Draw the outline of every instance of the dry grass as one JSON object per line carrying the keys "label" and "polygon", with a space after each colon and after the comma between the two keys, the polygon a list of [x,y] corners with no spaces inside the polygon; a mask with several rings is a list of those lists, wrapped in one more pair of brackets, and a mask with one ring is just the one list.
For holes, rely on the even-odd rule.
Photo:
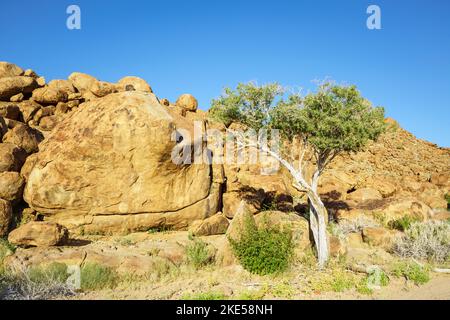
{"label": "dry grass", "polygon": [[396,254],[402,257],[420,259],[440,263],[448,262],[450,258],[450,223],[445,221],[428,221],[426,222],[418,222],[412,223],[410,227],[405,232],[405,236],[399,239],[394,245],[393,249]]}

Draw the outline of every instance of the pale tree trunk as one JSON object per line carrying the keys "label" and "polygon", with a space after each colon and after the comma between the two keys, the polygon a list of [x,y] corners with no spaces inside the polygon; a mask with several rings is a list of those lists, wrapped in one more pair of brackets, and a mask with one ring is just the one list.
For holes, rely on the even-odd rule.
{"label": "pale tree trunk", "polygon": [[318,258],[318,264],[320,268],[324,267],[329,258],[328,239],[326,229],[326,218],[327,214],[326,209],[324,205],[316,193],[310,192],[308,195],[310,206],[310,226],[313,236],[316,247]]}
{"label": "pale tree trunk", "polygon": [[298,185],[302,186],[306,189],[310,207],[310,226],[317,252],[318,258],[318,264],[319,268],[323,268],[326,264],[329,258],[329,253],[328,238],[326,230],[326,224],[327,210],[320,198],[317,189],[320,172],[318,169],[313,176],[311,186],[305,185],[304,179],[297,179],[300,178],[298,172],[294,177]]}
{"label": "pale tree trunk", "polygon": [[326,224],[327,210],[320,198],[317,191],[318,182],[321,170],[321,164],[318,164],[319,169],[314,173],[311,184],[310,186],[303,176],[302,167],[301,162],[303,158],[304,152],[300,158],[300,162],[298,170],[278,153],[266,147],[262,147],[250,142],[251,143],[242,143],[246,139],[243,139],[240,146],[246,146],[258,148],[278,160],[291,174],[295,182],[293,186],[300,191],[306,191],[310,205],[310,226],[313,236],[318,256],[318,264],[319,268],[323,268],[326,264],[329,258],[328,239],[326,228]]}

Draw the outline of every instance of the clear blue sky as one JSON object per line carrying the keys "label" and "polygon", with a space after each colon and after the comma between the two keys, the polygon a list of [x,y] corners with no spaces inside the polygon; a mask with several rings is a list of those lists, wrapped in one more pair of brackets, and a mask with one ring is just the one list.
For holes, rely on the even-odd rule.
{"label": "clear blue sky", "polygon": [[[398,120],[402,126],[421,138],[450,148],[450,1],[446,0],[345,0],[285,1],[241,0],[175,1],[167,0],[127,1],[71,0],[31,0],[27,1],[2,1],[0,5],[0,60],[13,62],[25,68],[32,68],[48,79],[65,78],[73,71],[87,72],[104,81],[115,81],[126,75],[137,75],[147,80],[159,97],[166,97],[173,101],[182,93],[193,93],[198,99],[202,109],[208,109],[211,99],[219,95],[224,86],[234,86],[239,82],[255,80],[261,83],[277,81],[284,85],[313,88],[312,80],[330,77],[340,82],[355,83],[374,104],[385,106],[388,115]],[[66,9],[69,4],[78,4],[82,12],[82,30],[69,31],[66,27]],[[366,28],[366,8],[371,4],[380,5],[382,12],[382,30],[371,31]]]}

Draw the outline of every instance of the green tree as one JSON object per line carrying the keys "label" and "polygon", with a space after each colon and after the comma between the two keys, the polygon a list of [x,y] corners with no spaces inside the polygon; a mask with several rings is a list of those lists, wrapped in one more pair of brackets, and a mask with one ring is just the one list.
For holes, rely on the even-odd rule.
{"label": "green tree", "polygon": [[[384,109],[380,107],[373,107],[369,101],[362,97],[356,86],[345,86],[337,85],[331,82],[324,82],[318,86],[318,90],[303,97],[298,94],[286,95],[286,90],[277,84],[271,84],[259,86],[253,83],[245,84],[239,84],[236,90],[227,88],[224,95],[212,101],[210,112],[211,117],[222,122],[228,127],[234,121],[256,130],[263,128],[279,130],[283,139],[281,144],[290,146],[285,148],[274,149],[251,141],[242,136],[237,137],[242,145],[255,147],[275,158],[290,172],[294,181],[293,186],[299,190],[307,194],[310,206],[310,226],[313,236],[318,257],[319,266],[323,267],[329,258],[326,228],[327,210],[321,200],[317,189],[320,177],[327,165],[339,154],[343,152],[356,152],[365,146],[369,140],[374,140],[385,130],[384,115]],[[315,172],[309,177],[305,176],[302,163],[306,151],[313,153]],[[300,145],[300,148],[293,148],[294,145]]]}

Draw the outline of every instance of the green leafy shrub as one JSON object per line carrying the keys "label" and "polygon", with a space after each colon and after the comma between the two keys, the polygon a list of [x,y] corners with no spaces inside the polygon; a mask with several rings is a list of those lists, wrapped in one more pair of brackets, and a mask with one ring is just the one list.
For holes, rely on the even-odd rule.
{"label": "green leafy shrub", "polygon": [[430,279],[429,270],[426,266],[422,266],[415,262],[405,261],[407,262],[401,262],[394,266],[393,270],[393,274],[398,277],[404,277],[408,280],[413,281],[417,285],[423,284],[427,283]]}
{"label": "green leafy shrub", "polygon": [[244,220],[244,228],[239,240],[229,238],[230,243],[235,254],[244,268],[250,272],[261,275],[271,274],[284,271],[288,266],[293,253],[292,231],[288,230],[282,230],[278,228],[266,226],[263,228],[259,228],[249,219]]}
{"label": "green leafy shrub", "polygon": [[418,222],[419,221],[417,217],[407,216],[405,216],[396,220],[393,220],[388,223],[388,227],[392,229],[395,229],[403,232],[409,229],[414,222]]}
{"label": "green leafy shrub", "polygon": [[431,262],[446,262],[450,257],[450,225],[448,222],[440,221],[429,221],[425,222],[413,222],[405,232],[405,236],[397,240],[394,244],[393,249],[395,253],[402,257],[409,257],[419,259],[425,259]]}
{"label": "green leafy shrub", "polygon": [[81,268],[81,290],[91,290],[112,289],[116,287],[118,283],[119,278],[117,273],[111,268],[95,263],[88,263]]}
{"label": "green leafy shrub", "polygon": [[191,237],[191,241],[186,247],[186,254],[188,263],[192,265],[196,268],[200,268],[210,263],[212,258],[207,244],[200,239]]}

